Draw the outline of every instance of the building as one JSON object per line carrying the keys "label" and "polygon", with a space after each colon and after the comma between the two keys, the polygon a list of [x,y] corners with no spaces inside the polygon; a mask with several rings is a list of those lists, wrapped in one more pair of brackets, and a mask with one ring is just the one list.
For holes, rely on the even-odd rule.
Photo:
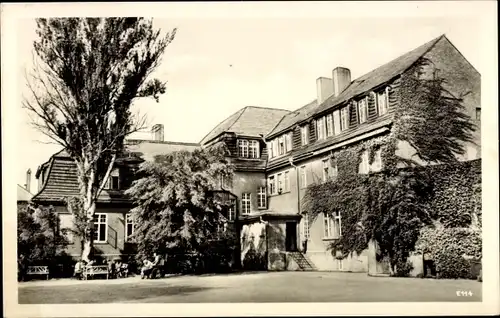
{"label": "building", "polygon": [[[308,219],[300,205],[308,185],[335,178],[338,172],[332,157],[336,151],[370,142],[380,142],[392,133],[395,109],[402,106],[405,96],[401,88],[402,79],[422,58],[431,61],[423,76],[438,74],[447,80],[446,87],[451,96],[461,96],[469,116],[478,124],[480,119],[480,75],[446,37],[443,35],[352,81],[350,70],[344,67],[335,67],[330,78],[319,77],[316,82],[317,96],[313,101],[294,111],[249,106],[241,109],[219,124],[197,144],[163,142],[161,129],[154,132],[159,141],[129,141],[130,156],[119,161],[107,188],[99,198],[96,228],[96,247],[105,255],[134,253],[132,249],[127,249],[126,238],[130,231],[127,214],[131,204],[122,197],[122,189],[129,185],[133,177],[133,168],[138,163],[157,154],[198,147],[207,147],[219,141],[225,142],[231,152],[230,159],[236,170],[233,180],[222,180],[222,188],[232,194],[234,204],[228,215],[229,221],[234,223],[240,235],[241,262],[244,268],[262,268],[281,270],[309,269],[383,272],[370,249],[342,260],[336,260],[327,248],[328,243],[341,235],[342,214],[318,217],[314,222]],[[57,198],[64,194],[75,193],[77,187],[75,169],[63,151],[55,155],[38,169],[36,176],[40,181],[40,190],[33,200],[40,203],[56,205],[63,224],[69,224],[71,217]],[[367,152],[362,152],[359,167],[354,167],[360,174],[379,170],[385,165],[378,149],[371,163]],[[472,160],[480,157],[480,129],[473,134],[475,142],[466,145],[466,153],[459,160]],[[415,151],[408,143],[398,139],[396,155],[411,159]],[[75,246],[72,253],[77,254],[80,250]],[[304,243],[307,239],[307,251]]]}
{"label": "building", "polygon": [[[163,125],[155,125],[152,130],[153,140],[126,140],[126,146],[127,150],[124,156],[118,158],[105,187],[98,198],[96,205],[94,242],[95,254],[107,258],[113,258],[119,256],[128,256],[135,253],[135,244],[129,241],[128,237],[133,234],[134,228],[133,220],[129,212],[132,206],[130,201],[124,196],[124,192],[131,184],[134,179],[134,174],[139,164],[147,160],[153,160],[156,155],[182,150],[191,150],[200,146],[194,143],[168,142],[163,140]],[[64,197],[78,194],[78,184],[75,164],[63,149],[38,168],[35,176],[38,180],[38,193],[31,199],[35,204],[47,206],[52,205],[58,215],[60,222],[60,228],[73,228],[73,216],[68,212]],[[67,253],[73,257],[81,256],[82,247],[81,242],[75,237],[69,233],[70,244],[67,248]]]}

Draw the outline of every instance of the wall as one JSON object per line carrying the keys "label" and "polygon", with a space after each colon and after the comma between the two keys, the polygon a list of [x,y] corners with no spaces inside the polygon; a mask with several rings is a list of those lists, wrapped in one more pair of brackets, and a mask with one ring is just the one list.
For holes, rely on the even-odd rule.
{"label": "wall", "polygon": [[[107,243],[94,243],[97,255],[101,255],[110,258],[128,253],[127,251],[128,245],[125,241],[125,214],[129,212],[130,209],[110,207],[108,208],[98,207],[95,213],[107,213],[107,222],[108,228]],[[69,227],[73,227],[73,217],[64,206],[57,206],[55,209],[59,219],[61,228]],[[66,252],[72,256],[77,257],[81,255],[81,244],[78,238],[70,236],[71,240],[71,244],[67,247]]]}
{"label": "wall", "polygon": [[241,216],[241,201],[242,193],[251,193],[251,213],[256,213],[264,209],[259,209],[258,206],[257,195],[259,187],[266,187],[265,174],[262,172],[251,172],[237,171],[234,173],[233,180],[232,193],[237,196],[237,211]]}

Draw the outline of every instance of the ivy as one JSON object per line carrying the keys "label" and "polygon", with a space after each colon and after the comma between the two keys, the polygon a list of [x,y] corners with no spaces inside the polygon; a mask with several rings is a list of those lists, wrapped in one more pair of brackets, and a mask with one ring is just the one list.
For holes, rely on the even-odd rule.
{"label": "ivy", "polygon": [[[320,213],[330,215],[340,210],[342,217],[342,236],[329,245],[333,254],[342,258],[354,252],[359,253],[368,247],[370,239],[378,243],[380,253],[378,258],[388,258],[393,274],[399,276],[407,276],[411,268],[407,262],[410,252],[414,251],[422,230],[427,228],[436,220],[442,222],[445,227],[466,226],[471,224],[471,213],[480,210],[480,191],[473,187],[479,182],[480,166],[476,164],[457,164],[456,156],[464,153],[463,143],[471,141],[474,128],[465,112],[460,98],[452,98],[444,88],[445,81],[434,76],[430,78],[422,77],[425,68],[430,65],[429,61],[423,60],[402,76],[400,86],[397,92],[400,102],[394,111],[393,125],[390,133],[345,147],[332,153],[338,172],[338,179],[309,186],[303,201],[303,208],[314,221]],[[382,172],[359,175],[358,170],[362,151],[369,151],[369,164],[373,163],[375,152],[380,149],[383,166]],[[401,158],[395,154],[400,141],[406,142],[415,149],[415,156],[425,163],[448,163],[423,169],[414,158]],[[470,193],[475,193],[472,201]]]}

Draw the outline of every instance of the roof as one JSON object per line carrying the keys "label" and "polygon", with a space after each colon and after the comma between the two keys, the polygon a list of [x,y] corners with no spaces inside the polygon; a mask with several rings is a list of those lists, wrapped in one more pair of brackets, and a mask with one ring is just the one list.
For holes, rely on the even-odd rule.
{"label": "roof", "polygon": [[[41,189],[33,198],[33,200],[40,201],[61,201],[63,197],[79,195],[76,165],[64,149],[53,155],[47,163],[49,171],[46,179]],[[199,144],[178,142],[141,140],[127,140],[126,145],[127,151],[135,153],[145,160],[153,160],[156,155],[169,153],[182,150],[193,150],[199,146]],[[99,196],[98,202],[128,202],[122,191],[104,189]]]}
{"label": "roof", "polygon": [[308,118],[328,109],[345,102],[378,86],[383,84],[400,75],[413,65],[435,45],[440,40],[446,36],[442,35],[391,61],[352,81],[350,85],[336,97],[332,95],[319,105],[315,105],[316,101],[312,102],[298,110],[287,115],[273,130],[267,137],[271,137],[282,131],[286,130]]}
{"label": "roof", "polygon": [[288,114],[290,111],[282,109],[271,108],[252,106],[248,106],[241,109],[224,120],[208,133],[199,143],[203,145],[209,142],[224,132],[231,132],[240,135],[252,137],[259,137],[261,134],[264,135],[271,131],[276,124],[282,119],[284,115]]}
{"label": "roof", "polygon": [[31,200],[33,196],[33,194],[31,193],[26,189],[20,185],[18,183],[17,188],[17,201],[23,201],[27,202]]}

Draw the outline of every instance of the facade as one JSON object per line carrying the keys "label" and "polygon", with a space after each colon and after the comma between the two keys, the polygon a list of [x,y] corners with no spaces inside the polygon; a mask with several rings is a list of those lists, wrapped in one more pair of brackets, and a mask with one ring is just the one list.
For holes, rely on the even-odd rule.
{"label": "facade", "polygon": [[[452,96],[461,97],[469,115],[480,127],[480,75],[444,35],[443,35],[352,81],[349,69],[342,67],[333,68],[331,78],[317,78],[317,96],[313,101],[294,111],[249,106],[238,111],[219,124],[197,144],[168,143],[159,141],[129,141],[130,156],[119,161],[117,178],[110,180],[110,187],[103,192],[98,204],[99,228],[96,245],[105,255],[134,253],[127,246],[127,215],[130,205],[123,197],[121,189],[129,184],[136,164],[157,154],[197,147],[209,147],[217,142],[225,142],[230,151],[230,159],[236,170],[233,180],[222,180],[222,188],[232,194],[235,203],[228,213],[228,219],[235,225],[240,237],[240,262],[244,268],[323,270],[355,271],[376,273],[386,271],[382,264],[375,262],[374,247],[342,260],[333,257],[326,246],[342,234],[342,211],[333,216],[322,216],[310,221],[302,209],[301,202],[308,186],[336,178],[338,171],[333,158],[336,151],[370,142],[383,143],[384,138],[392,134],[395,108],[402,107],[404,96],[401,87],[402,78],[419,60],[430,60],[429,74],[437,74],[447,80],[446,89]],[[63,193],[73,193],[77,188],[74,168],[64,152],[59,152],[38,169],[36,176],[41,182],[39,192],[32,200],[57,205],[63,224],[69,224],[71,217],[57,198]],[[380,151],[376,151],[371,161],[367,152],[362,152],[358,172],[367,173],[380,170],[384,165]],[[466,154],[458,159],[465,161],[480,158],[480,129],[474,133],[474,142],[466,145]],[[403,158],[413,158],[415,150],[404,141],[398,141],[396,154]],[[73,254],[80,253],[76,245]]]}

